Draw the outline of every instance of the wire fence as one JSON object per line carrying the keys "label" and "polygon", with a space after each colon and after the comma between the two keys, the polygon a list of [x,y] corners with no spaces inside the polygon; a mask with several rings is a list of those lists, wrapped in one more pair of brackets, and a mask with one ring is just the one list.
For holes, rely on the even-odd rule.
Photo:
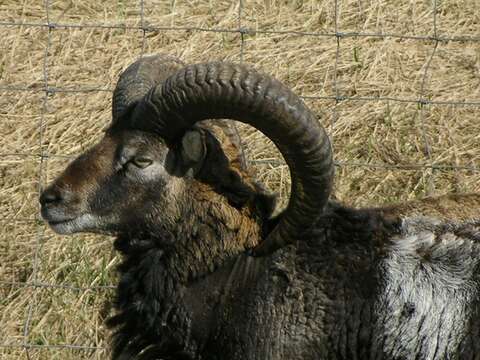
{"label": "wire fence", "polygon": [[[284,30],[256,30],[243,26],[243,15],[244,1],[238,0],[238,29],[231,29],[176,26],[157,26],[146,23],[145,15],[145,0],[140,0],[138,4],[140,19],[140,25],[94,24],[74,24],[51,22],[50,1],[46,0],[44,4],[46,22],[18,22],[0,21],[0,35],[5,28],[38,28],[47,29],[48,33],[43,59],[43,79],[41,87],[23,86],[0,86],[0,91],[13,92],[35,92],[43,94],[40,120],[37,125],[39,137],[38,152],[16,152],[0,154],[1,158],[12,157],[39,158],[38,195],[44,186],[45,169],[49,160],[53,158],[70,159],[72,155],[50,154],[44,150],[45,117],[50,98],[58,93],[85,93],[104,92],[111,93],[113,89],[100,86],[96,87],[53,87],[49,80],[49,59],[52,42],[52,34],[69,28],[80,29],[109,29],[138,30],[141,37],[141,52],[138,57],[144,56],[146,45],[146,37],[149,32],[167,32],[190,31],[220,33],[236,33],[240,35],[239,40],[240,61],[244,62],[245,40],[247,36],[258,34],[270,35],[279,34],[311,37],[313,42],[317,38],[332,38],[336,40],[336,52],[334,74],[334,96],[302,96],[308,100],[330,100],[334,102],[331,127],[333,128],[339,116],[338,105],[343,102],[374,102],[383,101],[418,104],[419,110],[419,120],[425,148],[426,164],[395,165],[391,164],[376,164],[357,162],[336,162],[337,167],[361,167],[406,170],[467,170],[478,173],[478,168],[474,166],[448,165],[432,163],[431,146],[425,133],[424,112],[428,106],[437,105],[480,108],[480,101],[436,101],[425,98],[425,91],[430,65],[440,43],[458,42],[463,43],[480,43],[480,36],[457,36],[449,37],[439,35],[437,25],[437,0],[432,1],[433,28],[432,35],[404,35],[388,33],[341,32],[339,24],[339,12],[340,0],[335,0],[335,28],[333,33],[322,33]],[[345,96],[338,85],[337,73],[342,43],[346,38],[393,38],[404,39],[433,44],[423,72],[419,97],[409,98],[358,96]],[[11,281],[0,281],[0,286],[6,287],[59,288],[71,291],[113,291],[114,285],[83,287],[45,283],[38,278],[38,268],[41,255],[45,227],[38,218],[1,217],[0,222],[31,222],[37,224],[33,265],[33,274],[30,281],[23,282]],[[32,343],[30,337],[32,322],[32,314],[38,301],[36,291],[29,302],[23,325],[23,339],[21,343],[9,342],[0,344],[0,348],[24,348],[26,358],[32,358],[31,350],[46,348],[54,349],[97,350],[103,348],[99,347],[70,344],[52,344],[44,345]]]}

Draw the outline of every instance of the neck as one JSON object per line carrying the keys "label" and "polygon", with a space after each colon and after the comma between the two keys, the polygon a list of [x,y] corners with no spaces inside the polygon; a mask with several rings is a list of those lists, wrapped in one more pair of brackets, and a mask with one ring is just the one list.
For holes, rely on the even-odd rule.
{"label": "neck", "polygon": [[[203,279],[230,260],[256,244],[260,237],[260,221],[256,220],[249,208],[237,209],[231,206],[220,196],[210,191],[207,186],[199,184],[189,196],[195,196],[195,201],[185,201],[175,226],[159,227],[149,226],[146,235],[134,238],[127,235],[120,236],[116,242],[116,247],[125,257],[119,268],[121,276],[117,297],[117,306],[118,314],[109,323],[117,328],[115,339],[117,355],[134,346],[141,347],[151,344],[157,344],[157,348],[166,347],[164,341],[175,344],[192,352],[197,351],[199,344],[191,339],[196,320],[188,293],[188,287],[195,287],[199,279]],[[211,310],[217,300],[210,293],[207,307]],[[137,343],[131,339],[139,339]]]}
{"label": "neck", "polygon": [[184,201],[185,206],[182,212],[182,216],[171,230],[174,243],[166,249],[166,264],[169,274],[176,277],[177,281],[187,284],[205,276],[222,266],[224,262],[244,252],[257,244],[260,238],[260,222],[252,213],[251,209],[247,207],[241,209],[237,209],[229,205],[223,197],[209,190],[208,185],[198,184],[189,195],[195,197],[195,201]]}

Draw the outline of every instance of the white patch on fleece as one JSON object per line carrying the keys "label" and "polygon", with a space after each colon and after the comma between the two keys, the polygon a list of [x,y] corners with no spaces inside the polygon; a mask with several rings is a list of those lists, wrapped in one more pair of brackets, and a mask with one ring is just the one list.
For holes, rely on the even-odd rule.
{"label": "white patch on fleece", "polygon": [[478,245],[471,240],[455,234],[437,220],[422,217],[404,219],[401,234],[392,238],[387,254],[381,263],[379,271],[383,276],[380,294],[376,304],[376,313],[379,318],[376,324],[377,342],[389,358],[407,358],[438,359],[449,358],[454,355],[464,334],[469,317],[472,302],[477,296],[474,276],[478,261]]}

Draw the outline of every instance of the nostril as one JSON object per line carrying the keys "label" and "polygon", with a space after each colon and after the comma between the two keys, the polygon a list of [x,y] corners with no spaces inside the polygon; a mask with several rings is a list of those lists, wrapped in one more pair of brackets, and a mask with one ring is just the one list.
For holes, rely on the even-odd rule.
{"label": "nostril", "polygon": [[58,189],[54,188],[48,188],[41,194],[40,199],[40,203],[43,205],[57,203],[61,202],[63,199],[63,197],[61,193]]}

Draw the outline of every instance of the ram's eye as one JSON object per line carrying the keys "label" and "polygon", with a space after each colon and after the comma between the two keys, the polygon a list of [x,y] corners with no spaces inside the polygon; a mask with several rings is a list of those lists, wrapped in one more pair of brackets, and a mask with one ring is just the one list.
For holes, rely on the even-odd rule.
{"label": "ram's eye", "polygon": [[131,160],[132,164],[140,168],[145,168],[152,164],[153,161],[150,159],[143,157],[139,157]]}

